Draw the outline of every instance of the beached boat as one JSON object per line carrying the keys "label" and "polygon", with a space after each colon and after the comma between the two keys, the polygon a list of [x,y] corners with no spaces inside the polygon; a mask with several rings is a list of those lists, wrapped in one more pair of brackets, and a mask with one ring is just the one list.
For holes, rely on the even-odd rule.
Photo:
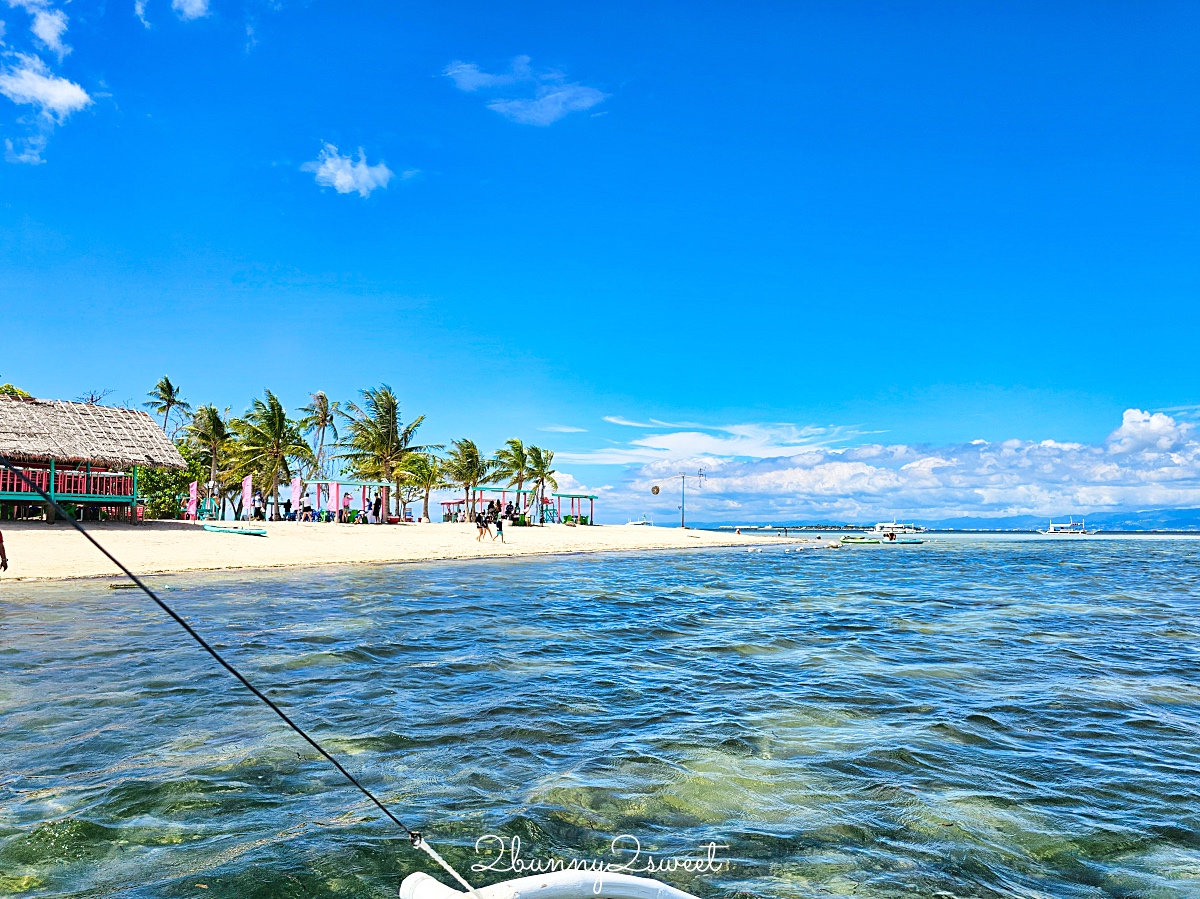
{"label": "beached boat", "polygon": [[1068,523],[1056,523],[1051,520],[1047,529],[1039,529],[1038,533],[1046,536],[1061,537],[1069,537],[1086,536],[1096,533],[1086,529],[1085,520],[1075,523],[1072,517]]}
{"label": "beached boat", "polygon": [[203,530],[215,533],[238,534],[256,536],[267,536],[267,531],[263,528],[244,528],[233,526],[225,526],[210,524],[203,524]]}

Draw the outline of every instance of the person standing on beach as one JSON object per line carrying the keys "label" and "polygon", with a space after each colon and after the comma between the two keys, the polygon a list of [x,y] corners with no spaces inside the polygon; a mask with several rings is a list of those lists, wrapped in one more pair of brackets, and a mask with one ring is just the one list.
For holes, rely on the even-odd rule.
{"label": "person standing on beach", "polygon": [[0,571],[7,571],[8,567],[8,560],[4,544],[2,532],[0,532]]}
{"label": "person standing on beach", "polygon": [[498,537],[503,545],[505,542],[503,530],[504,519],[503,515],[497,514],[495,522],[496,527],[496,531],[492,538],[493,543]]}
{"label": "person standing on beach", "polygon": [[381,517],[380,519],[382,501],[380,492],[376,490],[373,503],[373,507],[374,523],[381,523]]}
{"label": "person standing on beach", "polygon": [[475,516],[475,521],[477,529],[477,542],[481,541],[486,528],[485,523],[484,516],[482,511],[476,511]]}

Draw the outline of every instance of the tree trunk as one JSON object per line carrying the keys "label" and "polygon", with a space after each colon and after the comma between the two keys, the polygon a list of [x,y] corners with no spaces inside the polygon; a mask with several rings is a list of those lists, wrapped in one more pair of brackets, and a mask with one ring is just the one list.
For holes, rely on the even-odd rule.
{"label": "tree trunk", "polygon": [[381,486],[381,513],[378,524],[386,523],[390,510],[390,488],[386,485]]}
{"label": "tree trunk", "polygon": [[271,520],[276,521],[281,520],[279,513],[279,476],[277,471],[273,476],[273,480],[271,494],[273,498],[273,508]]}

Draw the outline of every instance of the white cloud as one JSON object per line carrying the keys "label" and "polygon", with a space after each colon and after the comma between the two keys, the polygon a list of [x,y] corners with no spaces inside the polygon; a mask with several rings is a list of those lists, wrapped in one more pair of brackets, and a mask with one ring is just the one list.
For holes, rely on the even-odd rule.
{"label": "white cloud", "polygon": [[490,74],[482,71],[477,64],[453,61],[442,73],[453,80],[458,89],[469,92],[488,87],[504,86],[523,81],[529,81],[534,79],[530,66],[531,59],[527,56],[514,57],[509,74]]}
{"label": "white cloud", "polygon": [[209,15],[209,0],[172,0],[172,8],[182,20],[189,21]]}
{"label": "white cloud", "polygon": [[93,101],[80,86],[64,78],[51,74],[40,58],[25,54],[14,54],[17,62],[0,73],[0,92],[16,103],[38,106],[43,117],[61,123],[69,115],[90,105]]}
{"label": "white cloud", "polygon": [[454,60],[442,73],[452,79],[460,90],[474,92],[482,89],[508,87],[523,83],[536,84],[533,97],[520,97],[506,96],[493,99],[487,103],[488,108],[515,122],[545,127],[573,112],[587,110],[610,96],[597,89],[577,83],[566,83],[562,73],[555,71],[538,73],[531,69],[529,56],[518,56],[513,61],[509,73],[493,74],[485,72],[476,64]]}
{"label": "white cloud", "polygon": [[43,164],[46,160],[40,155],[47,145],[47,137],[43,135],[36,135],[22,140],[23,148],[18,150],[11,139],[5,139],[5,160],[11,163],[36,165]]}
{"label": "white cloud", "polygon": [[146,8],[146,0],[135,0],[134,7],[134,14],[145,28],[149,29],[151,25],[145,14]]}
{"label": "white cloud", "polygon": [[603,101],[608,95],[596,89],[578,84],[565,84],[553,86],[540,86],[534,99],[498,99],[487,103],[488,107],[515,122],[540,126],[547,126],[563,118],[571,112],[585,110]]}
{"label": "white cloud", "polygon": [[1200,508],[1200,439],[1194,427],[1165,415],[1132,409],[1125,412],[1120,426],[1102,444],[1013,440],[934,446],[871,443],[845,446],[863,433],[851,428],[750,424],[643,435],[629,442],[581,453],[560,453],[557,458],[567,464],[622,464],[628,466],[624,482],[604,507],[630,514],[653,511],[649,488],[680,471],[705,467],[708,477],[696,499],[697,514],[712,519],[772,519],[880,520],[894,516],[936,519],[964,517],[1051,516],[1153,508]]}
{"label": "white cloud", "polygon": [[345,194],[356,192],[366,199],[374,189],[381,187],[385,188],[394,173],[382,162],[373,166],[367,164],[364,151],[360,148],[357,163],[350,157],[340,153],[335,145],[326,142],[317,159],[301,166],[302,170],[314,172],[316,181],[319,185],[333,187],[338,193]]}
{"label": "white cloud", "polygon": [[561,433],[586,433],[586,429],[572,426],[552,424],[537,429],[544,432]]}
{"label": "white cloud", "polygon": [[1158,452],[1167,452],[1182,443],[1193,426],[1188,424],[1179,424],[1171,417],[1161,412],[1153,414],[1135,409],[1130,409],[1125,411],[1121,425],[1108,438],[1110,453],[1125,453],[1149,451]]}
{"label": "white cloud", "polygon": [[31,30],[37,39],[46,47],[57,54],[61,60],[71,49],[62,40],[62,35],[67,31],[68,19],[64,12],[51,6],[48,0],[6,0],[11,8],[22,8],[32,17]]}

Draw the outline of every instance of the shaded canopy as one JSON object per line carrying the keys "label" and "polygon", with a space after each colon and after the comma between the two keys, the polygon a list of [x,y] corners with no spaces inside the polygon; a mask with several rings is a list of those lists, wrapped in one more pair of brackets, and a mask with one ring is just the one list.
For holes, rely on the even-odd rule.
{"label": "shaded canopy", "polygon": [[155,421],[146,412],[73,402],[27,399],[0,395],[0,456],[21,462],[91,463],[117,468],[139,465],[183,469],[187,465],[178,450]]}

